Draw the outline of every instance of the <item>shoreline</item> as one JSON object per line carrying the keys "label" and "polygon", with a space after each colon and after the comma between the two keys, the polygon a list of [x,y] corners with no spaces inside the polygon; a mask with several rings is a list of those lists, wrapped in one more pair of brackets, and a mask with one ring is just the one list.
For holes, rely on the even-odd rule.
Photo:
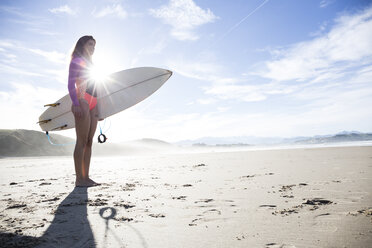
{"label": "shoreline", "polygon": [[[367,147],[372,146],[372,141],[355,141],[351,142],[339,142],[316,144],[284,144],[262,145],[233,146],[230,147],[226,146],[207,146],[203,147],[191,146],[176,146],[171,149],[164,148],[160,149],[154,148],[154,150],[142,153],[140,152],[135,152],[132,154],[119,154],[121,153],[104,155],[100,151],[100,154],[94,154],[94,148],[99,144],[94,144],[93,149],[93,156],[98,157],[123,157],[152,156],[157,154],[162,155],[181,154],[186,153],[195,154],[199,153],[228,152],[260,151],[283,150],[310,149],[332,148],[353,147]],[[13,159],[22,158],[26,159],[37,158],[65,158],[63,157],[69,158],[73,154],[69,155],[54,155],[22,156],[0,156],[0,160],[3,159]],[[123,153],[127,151],[123,147]],[[111,145],[119,145],[114,143]],[[171,150],[173,151],[166,151]]]}

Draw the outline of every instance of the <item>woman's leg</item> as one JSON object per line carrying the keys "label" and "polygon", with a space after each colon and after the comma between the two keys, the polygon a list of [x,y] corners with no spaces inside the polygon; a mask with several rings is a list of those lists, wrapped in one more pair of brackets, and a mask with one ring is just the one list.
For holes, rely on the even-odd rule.
{"label": "woman's leg", "polygon": [[86,145],[88,140],[90,124],[90,120],[89,107],[86,101],[80,99],[80,104],[82,111],[82,116],[80,117],[75,116],[75,127],[76,131],[77,139],[74,152],[74,158],[76,177],[76,186],[88,186],[87,181],[85,175],[86,175],[86,171],[83,165],[84,155],[84,149]]}
{"label": "woman's leg", "polygon": [[86,179],[91,182],[95,183],[94,181],[89,178],[89,170],[90,166],[91,154],[92,149],[93,139],[96,129],[98,120],[97,115],[97,109],[95,106],[95,108],[89,111],[90,119],[90,125],[87,142],[85,146],[84,155],[84,169],[86,172]]}

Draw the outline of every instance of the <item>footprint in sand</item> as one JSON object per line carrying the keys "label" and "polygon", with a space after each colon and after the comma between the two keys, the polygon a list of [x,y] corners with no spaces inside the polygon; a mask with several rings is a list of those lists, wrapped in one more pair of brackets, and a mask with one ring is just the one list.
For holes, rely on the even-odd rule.
{"label": "footprint in sand", "polygon": [[163,214],[149,214],[150,217],[157,218],[163,218],[166,216]]}
{"label": "footprint in sand", "polygon": [[332,201],[326,200],[322,198],[316,198],[308,200],[304,203],[302,204],[313,205],[328,205],[333,203]]}
{"label": "footprint in sand", "polygon": [[173,200],[186,200],[187,196],[180,196],[178,197],[172,197]]}
{"label": "footprint in sand", "polygon": [[311,208],[305,208],[308,210],[313,211],[319,209],[320,209],[321,205],[329,205],[333,203],[332,201],[326,200],[322,198],[312,198],[314,199],[309,199],[302,203],[302,204],[294,206],[291,208],[281,210],[273,212],[271,213],[274,215],[280,214],[283,216],[287,216],[290,214],[297,213],[295,214],[299,213],[300,209],[303,209],[307,206],[305,205],[312,206]]}
{"label": "footprint in sand", "polygon": [[127,183],[123,186],[120,186],[123,191],[134,191],[136,186],[135,184]]}
{"label": "footprint in sand", "polygon": [[27,205],[25,204],[16,204],[12,205],[6,208],[7,209],[13,209],[27,207]]}
{"label": "footprint in sand", "polygon": [[56,197],[54,198],[40,201],[43,202],[50,202],[57,201],[61,198]]}
{"label": "footprint in sand", "polygon": [[202,200],[195,201],[195,203],[199,203],[202,202],[207,203],[215,200],[211,199],[200,199]]}
{"label": "footprint in sand", "polygon": [[205,167],[206,165],[202,163],[203,164],[194,165],[193,168],[201,167]]}
{"label": "footprint in sand", "polygon": [[264,246],[267,248],[296,248],[296,246],[288,244],[281,244],[273,243],[269,243]]}
{"label": "footprint in sand", "polygon": [[258,207],[265,207],[274,208],[278,206],[274,205],[261,205]]}
{"label": "footprint in sand", "polygon": [[317,231],[318,232],[332,233],[337,231],[338,229],[337,225],[335,222],[336,220],[340,220],[340,216],[334,215],[324,215],[324,214],[320,216],[324,216],[321,218],[320,219],[318,215],[317,217],[319,218],[314,218],[314,222],[312,224],[312,229]]}
{"label": "footprint in sand", "polygon": [[39,185],[39,186],[50,185],[52,184],[50,183],[44,182],[40,184]]}
{"label": "footprint in sand", "polygon": [[219,215],[221,215],[221,211],[216,209],[211,209],[204,211],[203,214],[216,213]]}
{"label": "footprint in sand", "polygon": [[127,209],[135,207],[135,205],[122,203],[118,202],[114,202],[114,206],[117,207],[125,207],[123,208]]}
{"label": "footprint in sand", "polygon": [[[221,215],[221,211],[215,208],[211,208],[210,207],[215,207],[213,206],[198,206],[204,208],[208,207],[210,208],[197,215],[198,216],[200,216],[200,218],[193,219],[189,225],[190,226],[197,226],[197,224],[214,221],[222,218],[220,217],[216,217]],[[205,199],[201,200],[196,202],[209,202],[214,200],[212,199]]]}
{"label": "footprint in sand", "polygon": [[247,178],[252,178],[257,176],[259,175],[247,175],[245,176],[241,176],[242,179]]}
{"label": "footprint in sand", "polygon": [[[296,184],[293,184],[289,185],[282,185],[280,189],[277,191],[281,193],[280,197],[287,198],[294,198],[294,196],[292,192],[293,188],[297,186]],[[301,187],[306,186],[309,184],[303,183],[299,183],[298,186]]]}
{"label": "footprint in sand", "polygon": [[190,226],[197,226],[197,221],[202,220],[202,218],[195,218],[197,219],[193,219],[189,225]]}
{"label": "footprint in sand", "polygon": [[124,222],[129,222],[135,220],[133,218],[123,217],[114,217],[113,219],[117,221]]}
{"label": "footprint in sand", "polygon": [[359,210],[355,212],[349,212],[348,215],[356,216],[363,215],[364,215],[368,217],[372,217],[372,208],[367,208],[365,209]]}

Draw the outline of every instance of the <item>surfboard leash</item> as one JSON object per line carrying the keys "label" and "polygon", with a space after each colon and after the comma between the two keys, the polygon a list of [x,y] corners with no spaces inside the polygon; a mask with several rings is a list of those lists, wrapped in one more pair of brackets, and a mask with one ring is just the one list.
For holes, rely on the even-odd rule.
{"label": "surfboard leash", "polygon": [[48,131],[46,131],[46,135],[50,144],[52,145],[59,146],[63,146],[72,145],[76,143],[77,142],[73,142],[62,144],[56,144],[52,142]]}
{"label": "surfboard leash", "polygon": [[101,126],[99,124],[100,131],[100,135],[98,137],[98,143],[105,143],[107,139],[107,138],[102,132]]}
{"label": "surfboard leash", "polygon": [[[105,143],[108,138],[107,138],[105,134],[104,136],[102,129],[103,129],[99,123],[100,135],[98,137],[98,142],[101,143]],[[106,118],[105,121],[103,125],[104,128],[106,124]],[[110,125],[109,127],[111,126],[111,122],[110,121]],[[109,128],[106,130],[105,130],[106,132]]]}
{"label": "surfboard leash", "polygon": [[[103,127],[103,128],[102,128],[100,124],[99,125],[100,131],[100,135],[98,137],[98,142],[101,143],[105,143],[107,140],[108,139],[105,134],[104,135],[102,130],[105,126],[106,124],[106,118]],[[64,146],[76,144],[76,142],[72,142],[63,144],[56,144],[51,141],[51,138],[48,131],[46,131],[46,135],[50,144],[52,145],[59,146]],[[108,131],[108,130],[111,126],[111,122],[110,121],[110,126],[104,131]]]}

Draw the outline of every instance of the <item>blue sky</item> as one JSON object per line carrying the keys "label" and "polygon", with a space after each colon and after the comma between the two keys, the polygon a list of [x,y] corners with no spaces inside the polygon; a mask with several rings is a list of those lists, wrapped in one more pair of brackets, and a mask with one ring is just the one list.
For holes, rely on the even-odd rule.
{"label": "blue sky", "polygon": [[[307,1],[285,0],[238,0],[230,1],[166,0],[142,1],[117,0],[97,1],[93,0],[77,1],[38,0],[32,1],[12,1],[1,0],[0,5],[0,108],[2,114],[0,128],[10,129],[17,128],[40,130],[36,124],[38,117],[44,110],[43,104],[53,102],[67,93],[67,71],[70,53],[78,38],[87,34],[93,35],[97,41],[94,63],[107,73],[134,67],[149,66],[166,68],[175,72],[170,80],[152,96],[134,107],[109,118],[105,124],[111,128],[106,133],[116,142],[147,137],[173,141],[211,136],[219,137],[232,136],[278,136],[285,137],[336,133],[345,130],[372,131],[372,5],[370,1],[343,1],[331,0]],[[58,132],[63,135],[74,137],[74,130]]]}

